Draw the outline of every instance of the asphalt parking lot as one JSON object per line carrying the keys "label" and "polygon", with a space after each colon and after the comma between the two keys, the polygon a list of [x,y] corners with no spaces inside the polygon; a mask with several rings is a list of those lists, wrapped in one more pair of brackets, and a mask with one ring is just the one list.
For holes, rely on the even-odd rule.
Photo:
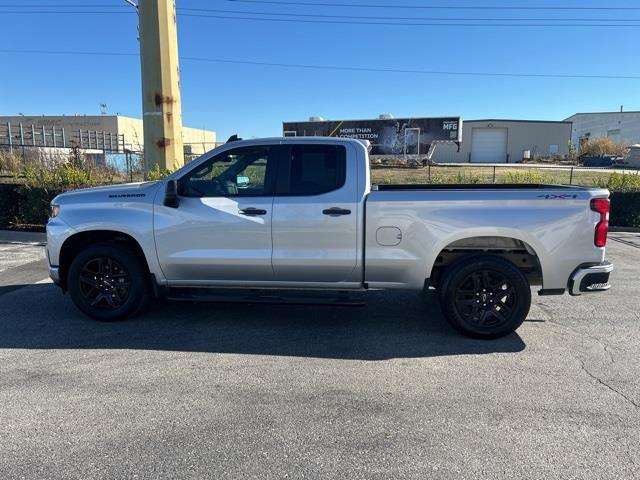
{"label": "asphalt parking lot", "polygon": [[612,278],[614,288],[605,294],[581,297],[535,297],[529,320],[514,335],[495,341],[469,340],[451,331],[434,302],[425,304],[419,295],[410,293],[372,293],[364,307],[158,303],[134,320],[114,324],[92,322],[78,313],[68,297],[47,281],[43,247],[15,237],[0,243],[0,479],[174,478],[327,478],[346,479],[451,478],[640,479],[640,234],[612,234],[607,257],[617,266]]}

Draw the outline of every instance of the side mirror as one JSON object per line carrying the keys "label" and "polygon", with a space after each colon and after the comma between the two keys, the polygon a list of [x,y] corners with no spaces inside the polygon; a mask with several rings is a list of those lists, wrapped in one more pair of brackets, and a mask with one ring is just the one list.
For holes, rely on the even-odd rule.
{"label": "side mirror", "polygon": [[177,180],[169,180],[166,185],[165,196],[164,201],[164,205],[171,208],[178,208],[179,204],[178,191],[178,185]]}

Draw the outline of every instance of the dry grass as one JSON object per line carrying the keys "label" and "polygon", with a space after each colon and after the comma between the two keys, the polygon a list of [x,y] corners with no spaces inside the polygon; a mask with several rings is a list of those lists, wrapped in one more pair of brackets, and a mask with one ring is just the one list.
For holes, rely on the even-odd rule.
{"label": "dry grass", "polygon": [[430,172],[428,167],[414,168],[375,168],[371,170],[372,183],[384,184],[401,183],[407,184],[450,183],[454,184],[499,183],[535,183],[570,184],[590,186],[606,184],[613,172],[606,170],[583,170],[576,167],[571,174],[571,169],[524,167],[495,167],[495,177],[493,167],[464,166],[431,166]]}

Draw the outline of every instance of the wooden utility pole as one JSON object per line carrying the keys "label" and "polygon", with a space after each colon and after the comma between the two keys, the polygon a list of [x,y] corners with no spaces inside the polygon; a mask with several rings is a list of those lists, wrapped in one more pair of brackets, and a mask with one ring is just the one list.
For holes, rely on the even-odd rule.
{"label": "wooden utility pole", "polygon": [[178,50],[175,0],[138,0],[139,26],[143,105],[144,153],[145,173],[153,169],[158,165],[161,170],[178,168],[184,164]]}

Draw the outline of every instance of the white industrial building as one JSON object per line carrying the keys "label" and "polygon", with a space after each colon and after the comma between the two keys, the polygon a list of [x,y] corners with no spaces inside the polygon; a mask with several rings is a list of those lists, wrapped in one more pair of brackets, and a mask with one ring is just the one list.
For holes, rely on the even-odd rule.
{"label": "white industrial building", "polygon": [[454,145],[437,145],[432,158],[435,163],[516,163],[525,160],[534,160],[551,157],[563,157],[567,155],[571,131],[571,123],[567,121],[545,121],[501,119],[486,119],[482,120],[465,120],[462,129],[462,143],[459,149]]}
{"label": "white industrial building", "polygon": [[[119,115],[98,115],[24,116],[0,116],[0,144],[17,146],[23,143],[27,145],[56,147],[69,146],[75,144],[81,147],[103,150],[107,147],[113,147],[115,141],[115,150],[120,150],[120,147],[136,152],[142,151],[144,138],[143,131],[143,120]],[[217,139],[214,131],[183,126],[182,132],[185,154],[198,155],[215,148]],[[118,145],[121,141],[125,145]]]}
{"label": "white industrial building", "polygon": [[603,137],[607,137],[618,143],[622,143],[628,145],[640,143],[640,111],[634,111],[624,112],[603,112],[577,113],[564,120],[572,123],[571,143],[577,148],[584,142],[590,138]]}

